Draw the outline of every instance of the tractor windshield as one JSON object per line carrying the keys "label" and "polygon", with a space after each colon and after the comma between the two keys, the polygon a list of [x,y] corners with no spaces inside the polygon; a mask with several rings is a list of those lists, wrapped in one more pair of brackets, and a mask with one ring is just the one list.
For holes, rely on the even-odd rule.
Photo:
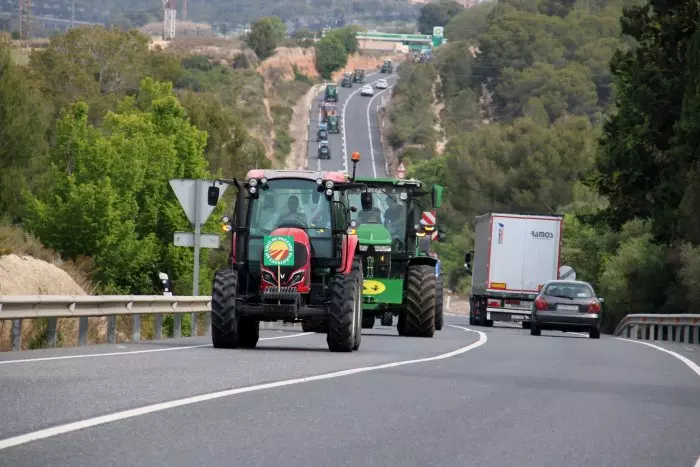
{"label": "tractor windshield", "polygon": [[281,179],[267,181],[268,189],[262,190],[258,199],[249,199],[249,227],[251,237],[268,235],[278,226],[304,228],[310,237],[329,237],[331,225],[331,205],[327,197],[318,191],[316,182],[311,180],[293,179]]}
{"label": "tractor windshield", "polygon": [[351,218],[357,221],[358,225],[368,223],[382,224],[388,229],[392,237],[394,249],[398,251],[406,251],[406,232],[407,206],[406,201],[400,198],[407,198],[407,192],[406,188],[392,186],[382,187],[368,187],[368,191],[372,193],[373,197],[373,210],[368,212],[362,211],[360,197],[361,189],[353,190],[348,192],[349,205],[357,208],[357,212],[351,212]]}

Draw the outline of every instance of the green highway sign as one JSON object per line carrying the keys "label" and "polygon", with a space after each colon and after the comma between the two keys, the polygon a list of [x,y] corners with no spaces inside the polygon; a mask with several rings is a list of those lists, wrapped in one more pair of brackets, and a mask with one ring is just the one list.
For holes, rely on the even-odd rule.
{"label": "green highway sign", "polygon": [[263,243],[263,259],[264,266],[293,266],[294,262],[294,238],[291,236],[264,236]]}

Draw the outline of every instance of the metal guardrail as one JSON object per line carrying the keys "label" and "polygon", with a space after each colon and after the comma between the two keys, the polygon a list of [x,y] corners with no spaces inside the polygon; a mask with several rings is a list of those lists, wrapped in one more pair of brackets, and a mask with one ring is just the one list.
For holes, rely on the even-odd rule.
{"label": "metal guardrail", "polygon": [[666,341],[690,344],[700,344],[700,314],[631,314],[624,317],[613,332],[615,336],[624,337],[636,340],[659,341]]}
{"label": "metal guardrail", "polygon": [[0,320],[12,320],[11,334],[12,338],[12,351],[19,351],[21,347],[22,319],[33,319],[48,318],[48,345],[55,348],[57,340],[57,318],[79,318],[78,345],[87,345],[88,317],[107,317],[107,343],[116,343],[116,315],[129,315],[133,316],[132,327],[132,341],[141,341],[141,315],[155,315],[154,337],[157,341],[163,338],[163,314],[173,314],[173,337],[182,337],[182,313],[192,313],[192,335],[197,335],[195,313],[206,312],[204,329],[205,335],[209,335],[210,325],[211,296],[165,296],[161,295],[133,296],[106,295],[100,296],[19,295],[14,296],[0,296]]}

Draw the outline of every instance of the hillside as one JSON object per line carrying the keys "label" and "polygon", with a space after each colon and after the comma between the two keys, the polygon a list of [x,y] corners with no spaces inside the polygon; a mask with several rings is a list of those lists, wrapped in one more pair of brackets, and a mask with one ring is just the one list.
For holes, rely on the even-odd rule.
{"label": "hillside", "polygon": [[[653,65],[638,65],[634,47],[642,37],[653,56],[668,47],[655,33],[654,21],[661,21],[668,37],[684,36],[683,54],[694,54],[690,46],[699,12],[692,2],[683,2],[667,12],[650,14],[649,24],[644,25],[642,10],[631,10],[623,23],[623,8],[645,4],[641,1],[601,1],[585,4],[557,1],[521,2],[510,0],[455,12],[444,20],[449,44],[440,48],[430,63],[405,64],[386,115],[386,144],[409,168],[409,174],[425,181],[446,184],[448,202],[439,215],[448,229],[449,241],[436,246],[448,273],[450,287],[464,294],[471,284],[462,267],[464,253],[473,248],[473,216],[488,211],[556,213],[565,214],[564,263],[573,266],[581,279],[591,281],[606,300],[605,328],[610,331],[625,314],[647,312],[684,312],[694,310],[700,278],[700,237],[696,222],[686,222],[699,191],[689,178],[698,159],[697,152],[673,147],[698,128],[688,108],[686,133],[673,134],[647,155],[633,141],[645,134],[668,134],[668,120],[681,113],[692,87],[694,59],[682,59],[671,72],[658,69]],[[646,117],[637,117],[636,107],[646,108],[645,98],[661,100],[656,105],[676,109],[659,120],[651,107]],[[663,97],[654,97],[643,82],[635,82],[636,66],[645,66],[646,80],[653,76]],[[668,152],[683,155],[683,162],[651,163]],[[645,194],[650,189],[665,201],[656,207]],[[670,192],[664,189],[670,179],[687,189]],[[665,76],[683,77],[667,91]],[[659,180],[659,171],[669,170],[667,181]],[[656,147],[652,137],[643,147]],[[647,165],[632,164],[638,159]]]}

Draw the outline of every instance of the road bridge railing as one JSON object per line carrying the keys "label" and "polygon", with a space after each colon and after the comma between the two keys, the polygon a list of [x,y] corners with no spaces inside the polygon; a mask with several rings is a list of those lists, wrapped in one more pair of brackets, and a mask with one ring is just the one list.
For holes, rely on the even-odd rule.
{"label": "road bridge railing", "polygon": [[615,336],[644,341],[666,341],[689,344],[699,344],[700,332],[700,314],[629,314],[619,323],[614,332]]}
{"label": "road bridge railing", "polygon": [[[117,331],[116,320],[118,316],[132,316],[131,342],[141,341],[141,315],[154,315],[154,340],[163,340],[163,316],[173,314],[173,338],[182,337],[182,314],[191,313],[191,335],[198,335],[196,314],[204,313],[203,335],[210,335],[210,326],[211,296],[117,295],[76,296],[48,295],[13,295],[0,297],[0,321],[12,320],[11,333],[12,351],[21,351],[21,339],[22,321],[29,319],[47,319],[47,343],[49,347],[57,347],[57,328],[58,318],[75,318],[79,319],[78,336],[78,346],[87,345],[89,317],[107,317],[107,343],[116,343]],[[276,323],[270,323],[270,327],[276,327]]]}

